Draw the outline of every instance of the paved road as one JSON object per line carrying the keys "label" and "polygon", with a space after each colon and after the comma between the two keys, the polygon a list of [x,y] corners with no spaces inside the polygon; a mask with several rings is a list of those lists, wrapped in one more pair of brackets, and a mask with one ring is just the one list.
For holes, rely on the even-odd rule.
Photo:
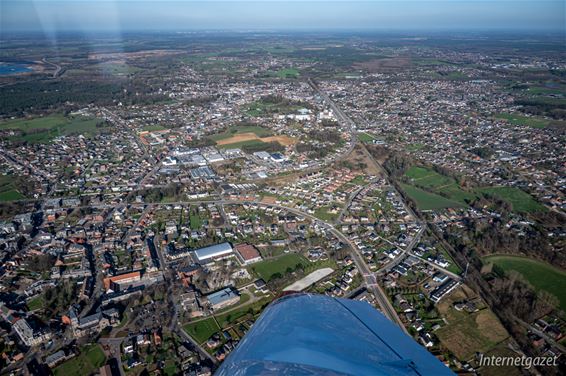
{"label": "paved road", "polygon": [[534,333],[545,339],[548,343],[556,347],[557,348],[564,354],[566,353],[566,347],[557,342],[552,338],[537,328],[517,318],[514,319],[518,322],[518,323]]}
{"label": "paved road", "polygon": [[43,58],[42,61],[43,62],[46,64],[50,65],[55,68],[55,70],[52,76],[53,78],[57,78],[61,73],[62,71],[62,67],[58,64],[51,62],[48,61],[47,58]]}
{"label": "paved road", "polygon": [[372,180],[365,185],[360,187],[350,194],[347,201],[339,214],[339,215],[335,221],[335,224],[338,224],[342,223],[342,219],[345,214],[349,209],[353,200],[359,195],[359,193],[376,181]]}
{"label": "paved road", "polygon": [[113,338],[99,338],[99,344],[108,346],[109,350],[108,351],[111,357],[115,358],[118,363],[118,368],[121,376],[125,376],[125,374],[122,363],[121,358],[121,345],[126,338],[127,337],[117,337]]}
{"label": "paved road", "polygon": [[329,105],[338,121],[340,125],[345,126],[347,131],[350,135],[351,139],[350,140],[348,149],[340,156],[339,156],[334,160],[343,158],[344,156],[348,156],[353,150],[357,142],[357,136],[356,131],[355,124],[336,104],[327,94],[323,92],[313,80],[310,77],[307,82],[315,92],[316,92],[324,99],[325,103]]}
{"label": "paved road", "polygon": [[215,364],[219,363],[217,359],[209,354],[206,350],[182,329],[177,326],[176,331],[177,334],[182,338],[188,342],[189,342],[203,354]]}

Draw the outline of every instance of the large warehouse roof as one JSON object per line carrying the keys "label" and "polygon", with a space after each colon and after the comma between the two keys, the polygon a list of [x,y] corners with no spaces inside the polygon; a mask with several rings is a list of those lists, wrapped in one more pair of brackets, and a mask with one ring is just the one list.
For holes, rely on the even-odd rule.
{"label": "large warehouse roof", "polygon": [[213,258],[223,256],[229,254],[233,252],[232,246],[227,242],[194,250],[194,254],[199,262]]}

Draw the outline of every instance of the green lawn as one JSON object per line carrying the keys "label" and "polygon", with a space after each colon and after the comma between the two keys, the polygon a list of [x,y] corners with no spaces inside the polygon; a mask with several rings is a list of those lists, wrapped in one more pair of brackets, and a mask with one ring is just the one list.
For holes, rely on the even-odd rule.
{"label": "green lawn", "polygon": [[222,328],[226,328],[239,319],[248,314],[252,314],[254,316],[260,313],[266,305],[270,303],[272,299],[270,297],[261,299],[256,302],[216,316],[218,322]]}
{"label": "green lawn", "polygon": [[26,141],[32,143],[45,143],[56,137],[65,135],[78,134],[91,135],[98,132],[96,125],[99,120],[94,118],[88,118],[79,116],[75,117],[66,117],[62,114],[55,114],[47,116],[28,119],[17,119],[0,122],[0,129],[6,129],[22,131],[23,133],[19,135],[11,137],[12,140],[19,141]]}
{"label": "green lawn", "polygon": [[548,87],[534,86],[528,88],[527,91],[529,94],[538,95],[544,95],[553,94],[557,95],[559,94],[566,95],[566,87],[563,86],[554,88]]}
{"label": "green lawn", "polygon": [[274,102],[267,100],[262,99],[254,102],[249,105],[246,111],[247,115],[254,117],[258,117],[276,114],[288,114],[293,113],[303,107],[288,101]]}
{"label": "green lawn", "polygon": [[9,191],[0,192],[0,202],[12,201],[24,199],[26,197],[22,195],[22,194],[15,190],[7,190]]}
{"label": "green lawn", "polygon": [[518,188],[510,187],[486,187],[474,189],[473,191],[467,191],[460,187],[455,179],[438,173],[430,168],[414,166],[407,170],[405,174],[411,184],[402,184],[408,195],[415,200],[420,208],[424,210],[431,209],[438,209],[446,207],[450,207],[465,206],[469,202],[484,194],[491,195],[505,201],[509,202],[512,206],[514,211],[524,213],[528,212],[543,211],[547,209],[544,206],[536,201],[532,196]]}
{"label": "green lawn", "polygon": [[411,185],[401,183],[401,187],[405,192],[417,205],[420,210],[435,210],[449,208],[462,207],[463,204],[449,199],[436,194],[430,193]]}
{"label": "green lawn", "polygon": [[287,69],[282,69],[276,72],[277,77],[282,78],[297,78],[300,74],[298,70],[294,68],[285,68]]}
{"label": "green lawn", "polygon": [[363,175],[359,175],[349,182],[350,184],[357,185],[363,185],[367,183],[366,179]]}
{"label": "green lawn", "polygon": [[327,210],[331,209],[328,207],[320,207],[315,210],[314,215],[318,218],[322,220],[327,222],[336,220],[340,214],[336,213],[331,213]]}
{"label": "green lawn", "polygon": [[41,294],[29,300],[26,304],[29,310],[31,311],[36,310],[42,308],[45,303],[44,296]]}
{"label": "green lawn", "polygon": [[209,317],[209,318],[192,323],[186,324],[183,329],[200,344],[208,340],[212,335],[220,330],[213,317]]}
{"label": "green lawn", "polygon": [[405,174],[413,185],[436,194],[442,193],[442,196],[446,196],[449,200],[457,202],[462,206],[467,205],[468,202],[476,198],[475,194],[470,192],[464,191],[453,178],[440,174],[430,168],[413,166]]}
{"label": "green lawn", "polygon": [[358,134],[358,138],[361,142],[365,142],[367,143],[371,142],[376,139],[375,136],[372,135],[364,132],[359,132]]}
{"label": "green lawn", "polygon": [[519,125],[532,127],[537,128],[543,128],[547,126],[551,121],[541,118],[533,117],[529,117],[518,114],[500,113],[495,116],[496,118],[505,120],[514,125]]}
{"label": "green lawn", "polygon": [[174,360],[170,359],[169,358],[166,362],[165,360],[165,365],[163,369],[164,374],[170,376],[168,375],[173,376],[177,374],[177,367]]}
{"label": "green lawn", "polygon": [[[233,309],[227,308],[228,312],[218,314],[205,319],[184,325],[185,332],[195,339],[195,341],[201,344],[208,340],[212,335],[228,327],[241,318],[248,314],[255,316],[259,314],[267,304],[271,302],[272,298],[268,297],[260,299],[256,302]],[[239,304],[244,304],[251,298],[248,294],[243,294]]]}
{"label": "green lawn", "polygon": [[198,214],[196,213],[191,213],[190,216],[190,226],[192,230],[199,230],[202,226],[202,220]]}
{"label": "green lawn", "polygon": [[218,141],[229,138],[235,135],[243,133],[253,133],[260,137],[264,137],[271,136],[272,134],[271,130],[263,127],[252,125],[245,125],[241,126],[234,126],[229,128],[223,132],[208,137],[214,141]]}
{"label": "green lawn", "polygon": [[541,211],[547,210],[544,206],[536,201],[532,196],[518,188],[512,187],[486,187],[477,189],[478,192],[495,196],[511,204],[514,211],[523,213]]}
{"label": "green lawn", "polygon": [[99,345],[91,345],[82,349],[81,354],[58,366],[53,370],[55,376],[80,375],[87,375],[98,371],[98,370],[105,362],[106,358],[102,350]]}
{"label": "green lawn", "polygon": [[20,193],[17,188],[18,188],[15,183],[14,176],[8,175],[0,175],[0,202],[19,200],[26,197]]}
{"label": "green lawn", "polygon": [[267,282],[276,274],[278,273],[282,275],[286,274],[288,268],[294,270],[299,263],[306,267],[308,265],[308,261],[302,256],[297,254],[290,253],[282,256],[276,259],[263,261],[254,264],[249,268],[253,271]]}
{"label": "green lawn", "polygon": [[543,262],[524,257],[516,256],[497,255],[485,257],[483,261],[491,262],[500,267],[505,271],[513,270],[519,273],[537,290],[544,290],[556,296],[560,302],[560,308],[566,312],[566,272],[551,265]]}

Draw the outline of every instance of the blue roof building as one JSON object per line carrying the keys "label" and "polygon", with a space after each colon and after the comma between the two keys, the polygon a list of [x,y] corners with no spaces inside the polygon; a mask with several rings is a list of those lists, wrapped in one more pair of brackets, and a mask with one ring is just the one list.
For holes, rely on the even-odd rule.
{"label": "blue roof building", "polygon": [[238,303],[240,298],[237,292],[232,287],[228,287],[221,290],[206,296],[208,300],[214,309],[220,309],[227,306]]}

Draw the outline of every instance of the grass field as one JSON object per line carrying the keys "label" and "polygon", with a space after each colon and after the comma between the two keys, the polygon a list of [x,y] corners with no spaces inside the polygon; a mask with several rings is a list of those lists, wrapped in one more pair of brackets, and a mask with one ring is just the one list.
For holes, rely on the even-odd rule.
{"label": "grass field", "polygon": [[463,206],[463,204],[432,193],[427,192],[421,189],[414,186],[402,183],[401,186],[405,192],[416,204],[420,210],[434,210],[450,208],[461,207]]}
{"label": "grass field", "polygon": [[17,200],[26,198],[17,189],[16,185],[14,184],[14,180],[13,176],[5,175],[0,175],[0,202],[11,201]]}
{"label": "grass field", "polygon": [[96,119],[83,117],[66,117],[60,113],[43,117],[38,117],[31,119],[17,119],[0,122],[0,129],[5,129],[16,130],[24,133],[14,136],[10,139],[17,141],[26,141],[32,143],[44,143],[56,137],[65,135],[78,134],[91,135],[97,133],[96,123],[100,120]]}
{"label": "grass field", "polygon": [[358,135],[358,139],[362,142],[368,143],[373,141],[376,139],[373,135],[363,132],[359,132]]}
{"label": "grass field", "polygon": [[29,310],[31,311],[36,310],[42,308],[45,303],[45,300],[42,294],[39,295],[29,300],[26,304]]}
{"label": "grass field", "polygon": [[185,325],[184,330],[199,343],[202,343],[208,340],[212,335],[220,330],[220,329],[213,317],[209,318]]}
{"label": "grass field", "polygon": [[273,260],[268,260],[259,262],[250,267],[252,270],[267,282],[277,273],[284,275],[288,268],[295,269],[297,264],[301,264],[307,267],[308,262],[303,256],[295,254],[290,253]]}
{"label": "grass field", "polygon": [[[483,376],[499,376],[503,375],[508,376],[523,376],[520,367],[508,366],[486,366],[479,368],[480,374]],[[492,356],[501,357],[515,357],[518,355],[507,347],[507,341],[505,341],[483,355],[486,359]]]}
{"label": "grass field", "polygon": [[82,349],[81,354],[58,366],[53,370],[55,376],[80,375],[87,375],[98,371],[98,370],[105,362],[106,358],[102,350],[99,345],[92,345]]}
{"label": "grass field", "polygon": [[0,192],[0,202],[13,201],[20,200],[26,198],[22,194],[15,190],[6,190],[8,191],[4,191]]}
{"label": "grass field", "polygon": [[333,221],[337,219],[339,215],[338,213],[331,213],[327,210],[331,209],[328,207],[321,207],[317,209],[316,209],[314,213],[315,216],[320,219],[324,221]]}
{"label": "grass field", "polygon": [[275,114],[288,114],[292,113],[303,107],[294,104],[288,103],[273,103],[268,101],[262,100],[258,100],[258,101],[251,103],[246,110],[247,116],[258,117]]}
{"label": "grass field", "polygon": [[446,320],[447,324],[435,332],[440,341],[462,361],[469,360],[477,351],[484,352],[491,350],[502,341],[508,338],[508,334],[495,315],[488,309],[483,309],[471,314],[464,311],[458,311],[453,308],[453,303],[465,299],[467,296],[460,287],[450,295],[442,300],[437,304],[437,308],[440,313]]}
{"label": "grass field", "polygon": [[566,272],[540,261],[518,256],[497,255],[483,258],[485,262],[491,262],[500,267],[505,271],[515,271],[519,273],[537,290],[544,290],[556,296],[560,302],[560,308],[566,312]]}
{"label": "grass field", "polygon": [[218,141],[232,137],[238,134],[247,133],[253,133],[260,137],[264,137],[272,135],[271,130],[259,126],[251,125],[247,125],[243,126],[236,126],[228,128],[226,131],[208,137],[214,141]]}
{"label": "grass field", "polygon": [[193,230],[199,230],[202,226],[202,220],[198,213],[191,213],[190,216],[189,221],[190,219],[190,228]]}
{"label": "grass field", "polygon": [[[267,297],[250,304],[234,309],[228,309],[228,312],[223,313],[198,321],[184,325],[184,330],[199,343],[201,344],[208,340],[213,334],[228,327],[241,318],[248,314],[255,316],[261,312],[264,307],[271,302],[272,298]],[[239,304],[245,304],[251,297],[247,294],[247,298],[241,299]]]}
{"label": "grass field", "polygon": [[507,202],[511,204],[514,211],[523,213],[547,210],[544,206],[536,201],[532,196],[518,188],[510,187],[486,187],[474,189],[473,191],[467,191],[460,187],[455,179],[438,173],[430,168],[413,166],[405,174],[411,184],[401,184],[406,193],[413,199],[422,210],[430,210],[454,207],[461,207],[484,194],[491,195]]}
{"label": "grass field", "polygon": [[256,315],[261,312],[264,306],[271,302],[272,298],[265,298],[253,303],[222,314],[216,316],[219,325],[223,328],[230,326],[234,322],[249,313],[255,316]]}
{"label": "grass field", "polygon": [[461,204],[460,206],[467,205],[467,202],[473,200],[477,196],[474,194],[463,190],[453,178],[440,174],[430,168],[414,166],[410,168],[405,174],[410,180],[413,185],[438,194],[442,193],[444,195],[450,200],[455,201]]}
{"label": "grass field", "polygon": [[544,206],[536,201],[532,196],[518,188],[512,187],[486,187],[477,189],[477,192],[484,193],[495,196],[511,204],[514,211],[524,213],[548,210]]}
{"label": "grass field", "polygon": [[532,127],[537,128],[543,128],[547,126],[551,121],[541,118],[533,117],[529,117],[517,114],[504,113],[500,113],[495,116],[496,118],[505,120],[514,125],[519,125]]}
{"label": "grass field", "polygon": [[527,91],[529,94],[538,95],[546,95],[550,94],[559,95],[559,94],[566,95],[566,86],[562,85],[564,86],[553,87],[549,87],[533,86],[528,88]]}
{"label": "grass field", "polygon": [[276,76],[280,78],[295,78],[299,77],[300,74],[298,70],[294,68],[285,68],[287,69],[282,69],[276,72]]}
{"label": "grass field", "polygon": [[173,359],[169,359],[165,361],[165,362],[163,370],[163,373],[168,376],[173,376],[177,374],[177,367],[174,360]]}

